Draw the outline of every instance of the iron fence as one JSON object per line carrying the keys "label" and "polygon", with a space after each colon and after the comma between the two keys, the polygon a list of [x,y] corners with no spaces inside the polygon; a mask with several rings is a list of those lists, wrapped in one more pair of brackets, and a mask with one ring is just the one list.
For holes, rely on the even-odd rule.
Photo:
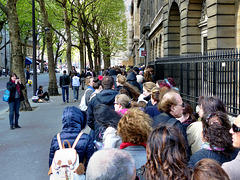
{"label": "iron fence", "polygon": [[229,50],[224,50],[209,52],[203,55],[192,55],[176,57],[158,58],[154,62],[150,63],[150,66],[154,66],[156,79],[163,79],[167,77],[171,77],[175,79],[176,85],[179,89],[184,101],[190,103],[194,107],[196,107],[199,95],[216,96],[221,99],[226,105],[227,109],[229,113],[236,116],[236,115],[240,114],[240,72],[240,62],[239,64],[240,56],[240,51],[237,49],[227,49]]}

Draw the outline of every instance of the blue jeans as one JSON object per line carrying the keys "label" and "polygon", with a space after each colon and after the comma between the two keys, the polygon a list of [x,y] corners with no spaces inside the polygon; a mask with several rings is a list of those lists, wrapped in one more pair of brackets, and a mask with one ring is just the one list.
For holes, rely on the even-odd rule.
{"label": "blue jeans", "polygon": [[78,100],[79,92],[79,86],[73,86],[74,94],[74,100]]}
{"label": "blue jeans", "polygon": [[[9,116],[10,126],[16,126],[18,125],[18,121],[20,114],[19,115],[20,103],[20,98],[17,98],[13,101],[15,102],[9,102]],[[15,114],[15,123],[13,123],[14,116]]]}
{"label": "blue jeans", "polygon": [[65,102],[65,90],[66,92],[66,99],[68,102],[69,98],[69,86],[65,86],[63,87],[62,88],[62,92],[63,102]]}

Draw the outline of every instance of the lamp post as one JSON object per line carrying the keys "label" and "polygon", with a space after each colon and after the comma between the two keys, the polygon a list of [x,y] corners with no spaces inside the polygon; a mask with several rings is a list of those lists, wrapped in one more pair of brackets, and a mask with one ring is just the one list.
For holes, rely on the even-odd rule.
{"label": "lamp post", "polygon": [[6,31],[7,33],[6,28],[5,26],[5,75],[7,78],[7,69],[6,71],[7,67],[7,52],[6,48],[7,48],[6,40],[7,36]]}
{"label": "lamp post", "polygon": [[44,29],[45,30],[38,33],[36,33],[35,26],[35,0],[32,0],[32,27],[33,35],[32,33],[33,43],[33,57],[32,61],[33,69],[33,96],[34,96],[37,90],[37,77],[36,60],[36,49],[37,35],[42,32],[45,32],[50,30],[51,29],[47,27]]}
{"label": "lamp post", "polygon": [[84,62],[85,60],[84,64],[85,68],[84,66],[85,72],[85,77],[86,75],[86,42],[85,33],[83,34],[84,46]]}
{"label": "lamp post", "polygon": [[36,38],[35,23],[35,0],[32,0],[32,29],[33,33],[32,31],[33,45],[33,57],[32,61],[33,69],[33,96],[35,95],[37,88],[37,77],[36,62]]}

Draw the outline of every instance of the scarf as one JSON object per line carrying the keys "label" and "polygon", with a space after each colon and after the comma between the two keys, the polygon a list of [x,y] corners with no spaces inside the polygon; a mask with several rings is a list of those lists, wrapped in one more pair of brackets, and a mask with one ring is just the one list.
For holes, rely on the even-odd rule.
{"label": "scarf", "polygon": [[201,149],[206,149],[212,151],[224,151],[225,149],[224,148],[220,148],[213,146],[213,148],[211,148],[209,143],[208,142],[204,142],[201,146]]}
{"label": "scarf", "polygon": [[129,146],[140,146],[138,145],[143,146],[146,148],[146,143],[135,144],[127,142],[125,143],[126,142],[122,142],[119,149],[123,149]]}
{"label": "scarf", "polygon": [[91,86],[86,87],[93,90],[94,93],[95,89]]}
{"label": "scarf", "polygon": [[[17,91],[20,96],[20,84],[18,83],[17,82],[16,87]],[[11,82],[15,84],[15,83],[16,82],[11,80]]]}

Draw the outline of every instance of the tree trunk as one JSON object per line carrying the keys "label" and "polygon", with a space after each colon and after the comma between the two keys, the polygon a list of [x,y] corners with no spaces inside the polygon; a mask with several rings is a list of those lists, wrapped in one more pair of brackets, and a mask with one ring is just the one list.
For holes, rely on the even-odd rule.
{"label": "tree trunk", "polygon": [[88,49],[88,58],[91,70],[92,68],[93,70],[93,66],[92,53],[91,44],[90,43],[89,36],[88,32],[84,31],[87,33],[85,33],[86,37],[86,45]]}
{"label": "tree trunk", "polygon": [[94,58],[95,72],[99,73],[99,69],[98,58],[98,40],[97,36],[94,36]]}
{"label": "tree trunk", "polygon": [[[54,60],[53,50],[52,37],[52,32],[50,31],[46,33],[45,32],[46,37],[47,51],[48,57],[48,61],[49,79],[49,85],[48,89],[50,96],[59,95],[58,90],[56,75],[55,71]],[[40,10],[41,14],[43,18],[44,28],[44,29],[48,27],[49,29],[50,25],[48,19],[48,15],[45,7],[45,3],[44,0],[37,0],[38,4],[39,2]]]}
{"label": "tree trunk", "polygon": [[64,19],[65,27],[67,38],[67,47],[66,52],[67,62],[68,68],[68,72],[69,74],[72,68],[71,57],[71,48],[72,44],[71,39],[70,21],[69,20],[67,8],[67,1],[64,1],[62,5],[64,6],[62,6],[64,13]]}
{"label": "tree trunk", "polygon": [[[20,38],[19,25],[18,19],[16,6],[17,0],[8,0],[6,5],[7,11],[7,15],[9,28],[11,47],[12,47],[11,51],[12,57],[12,69],[20,78],[25,87],[26,87],[25,83],[25,75],[23,65],[23,58],[22,47]],[[26,88],[23,90],[24,100],[21,105],[22,108],[20,109],[27,111],[31,111],[32,109],[28,100],[27,93],[27,88]]]}
{"label": "tree trunk", "polygon": [[[78,19],[77,23],[78,27],[78,33],[80,42],[79,45],[80,61],[80,63],[81,69],[84,69],[85,65],[84,67],[84,49],[83,51],[84,45],[83,47],[84,42],[83,35],[82,27],[83,23],[82,25],[82,20],[81,16],[80,11],[77,11],[77,15]],[[80,9],[80,5],[79,1],[76,1],[76,6],[77,4],[78,9]],[[81,70],[80,71],[81,74]]]}
{"label": "tree trunk", "polygon": [[98,68],[99,67],[98,71],[98,75],[101,70],[101,50],[99,42],[98,43],[98,55],[97,53],[98,59],[98,66],[99,64]]}

